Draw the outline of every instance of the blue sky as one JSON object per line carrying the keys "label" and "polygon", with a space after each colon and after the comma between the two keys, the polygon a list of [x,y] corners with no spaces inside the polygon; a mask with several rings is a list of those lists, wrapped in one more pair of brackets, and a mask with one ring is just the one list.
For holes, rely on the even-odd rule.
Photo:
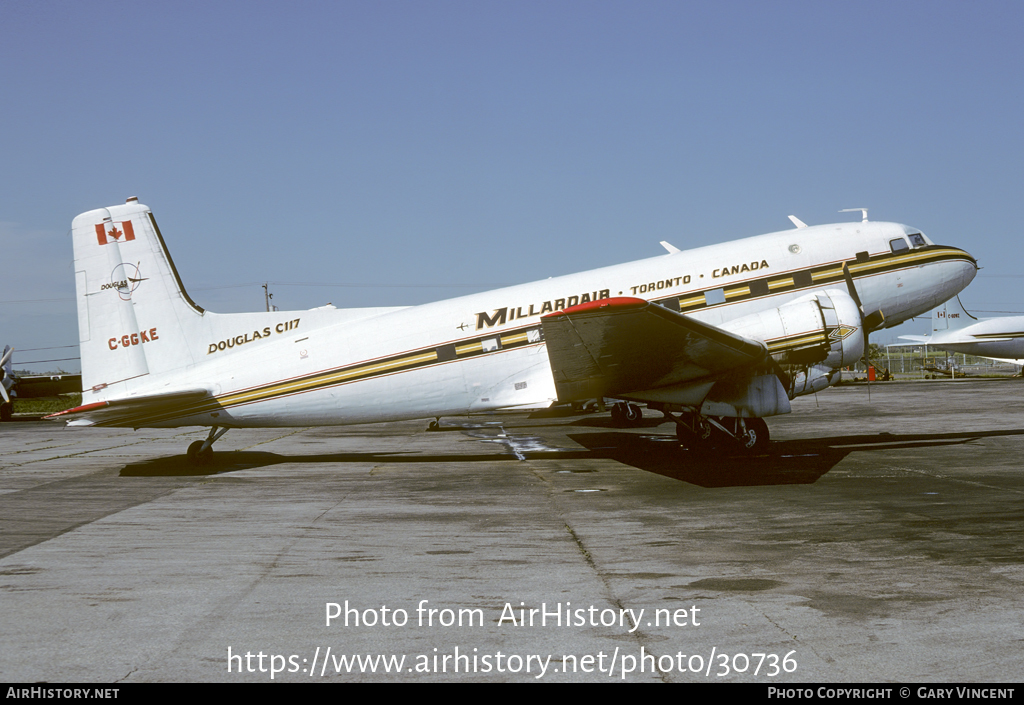
{"label": "blue sky", "polygon": [[[970,311],[1024,313],[1017,236],[1024,171],[1023,3],[1015,2],[357,2],[244,2],[9,2],[0,7],[0,230],[4,267],[0,282],[0,342],[30,349],[77,343],[69,228],[75,214],[136,196],[152,208],[192,298],[215,312],[262,310],[264,280],[281,308],[414,304],[661,254],[660,239],[684,249],[790,227],[790,212],[810,224],[858,218],[840,208],[868,206],[870,218],[914,224],[938,242],[967,248],[985,268],[961,297]],[[15,355],[17,367],[77,369],[77,362],[24,365],[25,361],[64,358],[60,349]],[[921,320],[872,337],[882,343],[928,326]]]}

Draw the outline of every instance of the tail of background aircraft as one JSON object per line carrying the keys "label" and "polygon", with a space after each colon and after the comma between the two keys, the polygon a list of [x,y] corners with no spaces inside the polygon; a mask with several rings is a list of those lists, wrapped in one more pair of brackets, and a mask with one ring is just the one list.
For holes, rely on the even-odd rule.
{"label": "tail of background aircraft", "polygon": [[977,318],[966,312],[957,295],[933,311],[932,318],[932,335],[943,331],[960,329],[977,322]]}
{"label": "tail of background aircraft", "polygon": [[130,395],[141,386],[146,375],[184,368],[196,362],[187,341],[202,331],[204,312],[186,294],[150,210],[132,197],[123,205],[89,211],[75,218],[72,227],[81,354],[83,391],[91,392],[84,401],[98,401]]}

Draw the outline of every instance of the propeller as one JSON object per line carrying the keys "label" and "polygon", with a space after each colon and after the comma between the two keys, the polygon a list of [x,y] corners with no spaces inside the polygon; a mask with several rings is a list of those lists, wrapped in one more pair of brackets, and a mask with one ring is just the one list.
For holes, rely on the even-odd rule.
{"label": "propeller", "polygon": [[7,369],[14,351],[9,345],[5,347],[3,356],[0,360],[0,396],[2,396],[5,404],[11,402],[6,385],[2,382],[7,375]]}
{"label": "propeller", "polygon": [[864,347],[862,359],[866,368],[869,366],[868,354],[869,350],[869,336],[870,332],[880,329],[884,323],[885,317],[883,311],[880,309],[874,311],[869,314],[865,314],[864,307],[857,291],[847,262],[843,263],[843,274],[851,297],[857,306],[860,314],[864,335]]}

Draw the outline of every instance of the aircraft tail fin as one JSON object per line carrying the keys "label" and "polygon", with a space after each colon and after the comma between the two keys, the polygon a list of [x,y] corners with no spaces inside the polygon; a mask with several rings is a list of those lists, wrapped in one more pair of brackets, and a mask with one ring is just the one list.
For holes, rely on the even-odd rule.
{"label": "aircraft tail fin", "polygon": [[940,332],[959,329],[977,322],[977,318],[968,313],[963,306],[957,295],[933,311],[932,320],[932,333],[935,334]]}
{"label": "aircraft tail fin", "polygon": [[187,340],[198,333],[205,312],[191,300],[185,291],[149,208],[130,197],[126,204],[89,211],[76,217],[72,225],[81,355],[83,391],[90,402],[131,395],[148,383],[147,376],[184,367],[195,362]]}

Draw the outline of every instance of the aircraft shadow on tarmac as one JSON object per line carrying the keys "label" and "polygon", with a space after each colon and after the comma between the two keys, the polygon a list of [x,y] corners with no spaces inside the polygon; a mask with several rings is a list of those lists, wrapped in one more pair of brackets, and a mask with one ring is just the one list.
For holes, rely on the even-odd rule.
{"label": "aircraft shadow on tarmac", "polygon": [[751,456],[725,448],[712,450],[696,451],[680,446],[674,436],[602,432],[583,434],[570,434],[569,438],[593,451],[596,455],[618,461],[646,471],[706,488],[798,484],[812,484],[834,467],[853,451],[882,451],[955,445],[962,445],[986,436],[1011,435],[1024,435],[1024,429],[1009,431],[976,432],[968,434],[890,434],[826,437],[772,442],[766,453]]}
{"label": "aircraft shadow on tarmac", "polygon": [[[569,438],[583,449],[548,449],[520,452],[524,459],[555,459],[563,461],[609,459],[652,473],[707,488],[814,483],[853,451],[866,452],[962,445],[987,437],[1024,435],[1024,429],[956,433],[847,435],[772,442],[766,454],[752,456],[721,450],[696,452],[680,446],[674,435],[609,430],[568,434]],[[146,460],[124,466],[119,475],[126,477],[208,476],[287,463],[445,464],[475,462],[519,462],[514,453],[446,454],[425,454],[414,451],[400,452],[352,452],[306,455],[286,455],[257,451],[217,452],[209,465],[198,467],[190,465],[184,455]]]}

